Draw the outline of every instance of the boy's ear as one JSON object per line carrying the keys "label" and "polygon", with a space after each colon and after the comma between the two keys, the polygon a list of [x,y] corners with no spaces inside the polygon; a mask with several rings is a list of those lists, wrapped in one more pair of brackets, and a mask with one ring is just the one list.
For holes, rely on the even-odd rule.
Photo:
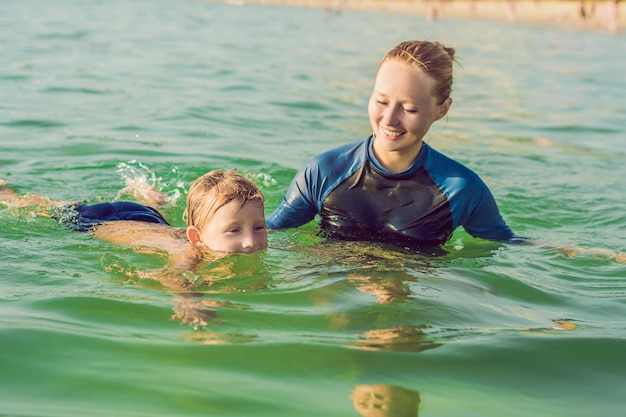
{"label": "boy's ear", "polygon": [[189,226],[186,231],[186,234],[189,241],[192,245],[194,245],[202,242],[200,230],[197,227],[193,226]]}
{"label": "boy's ear", "polygon": [[452,103],[452,98],[450,97],[448,97],[440,107],[440,111],[438,116],[437,119],[438,120],[442,118],[447,114]]}

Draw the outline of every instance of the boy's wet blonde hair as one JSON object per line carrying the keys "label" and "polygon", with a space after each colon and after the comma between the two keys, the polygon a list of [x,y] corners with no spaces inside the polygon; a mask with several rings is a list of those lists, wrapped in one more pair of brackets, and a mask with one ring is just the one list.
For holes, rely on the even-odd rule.
{"label": "boy's wet blonde hair", "polygon": [[437,99],[438,104],[443,104],[446,99],[449,98],[452,90],[453,76],[453,67],[452,65],[455,60],[455,49],[445,46],[440,42],[436,42],[414,40],[402,42],[388,52],[382,60],[380,65],[390,60],[394,60],[412,65],[417,69],[433,77],[436,81],[436,85],[432,93]]}
{"label": "boy's wet blonde hair", "polygon": [[253,202],[260,205],[264,204],[264,196],[255,184],[250,180],[239,174],[236,169],[226,171],[214,170],[204,175],[192,182],[187,197],[186,209],[183,214],[183,219],[186,223],[188,227],[193,226],[197,227],[202,231],[219,208],[233,201],[239,202],[241,206],[249,202]]}

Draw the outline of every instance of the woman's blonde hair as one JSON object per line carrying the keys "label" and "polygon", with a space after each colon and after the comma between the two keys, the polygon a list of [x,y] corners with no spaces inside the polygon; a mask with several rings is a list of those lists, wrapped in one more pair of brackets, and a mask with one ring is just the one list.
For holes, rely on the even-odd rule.
{"label": "woman's blonde hair", "polygon": [[249,202],[254,202],[260,205],[264,204],[264,196],[255,184],[250,180],[239,174],[236,169],[225,171],[215,170],[205,174],[192,182],[187,197],[186,208],[183,214],[183,219],[188,226],[195,226],[202,230],[211,219],[217,210],[223,206],[233,201],[239,202],[242,206]]}
{"label": "woman's blonde hair", "polygon": [[438,100],[438,104],[442,104],[450,95],[452,90],[453,76],[453,70],[452,65],[455,60],[455,48],[445,47],[441,42],[436,42],[412,40],[403,42],[399,44],[388,52],[383,58],[380,65],[388,61],[393,60],[406,63],[431,76],[436,80],[436,85],[435,89],[432,93]]}

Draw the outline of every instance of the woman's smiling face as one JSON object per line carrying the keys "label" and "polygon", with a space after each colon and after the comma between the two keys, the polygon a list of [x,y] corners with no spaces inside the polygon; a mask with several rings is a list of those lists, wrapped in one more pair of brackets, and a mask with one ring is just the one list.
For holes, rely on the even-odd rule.
{"label": "woman's smiling face", "polygon": [[370,122],[376,137],[374,141],[374,152],[380,163],[387,168],[397,172],[407,169],[416,158],[421,148],[422,140],[434,122],[444,116],[447,112],[451,103],[451,99],[447,99],[441,104],[437,104],[437,98],[432,94],[436,81],[430,76],[414,66],[395,60],[389,60],[382,64],[377,75],[374,88],[370,99],[368,109]]}

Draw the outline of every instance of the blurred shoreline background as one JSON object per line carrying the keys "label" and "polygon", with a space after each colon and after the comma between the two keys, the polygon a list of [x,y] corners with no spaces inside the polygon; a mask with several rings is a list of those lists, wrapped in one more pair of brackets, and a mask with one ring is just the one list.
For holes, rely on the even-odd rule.
{"label": "blurred shoreline background", "polygon": [[626,27],[626,17],[625,2],[616,0],[549,0],[378,0],[215,0],[235,5],[256,4],[319,8],[327,15],[339,14],[349,10],[363,10],[422,15],[432,21],[451,18],[460,19],[488,20],[518,24],[560,27],[565,29],[605,31],[614,35]]}

